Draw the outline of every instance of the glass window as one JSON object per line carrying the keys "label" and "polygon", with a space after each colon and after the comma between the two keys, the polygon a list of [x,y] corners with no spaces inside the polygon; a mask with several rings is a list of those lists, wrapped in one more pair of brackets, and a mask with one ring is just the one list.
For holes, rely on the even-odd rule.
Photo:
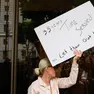
{"label": "glass window", "polygon": [[5,39],[3,39],[3,43],[4,45],[8,44],[7,40]]}
{"label": "glass window", "polygon": [[5,6],[5,11],[9,11],[9,6]]}
{"label": "glass window", "polygon": [[4,15],[4,20],[7,21],[9,20],[9,15]]}
{"label": "glass window", "polygon": [[4,27],[4,31],[5,33],[7,29],[8,31],[8,25],[5,24]]}

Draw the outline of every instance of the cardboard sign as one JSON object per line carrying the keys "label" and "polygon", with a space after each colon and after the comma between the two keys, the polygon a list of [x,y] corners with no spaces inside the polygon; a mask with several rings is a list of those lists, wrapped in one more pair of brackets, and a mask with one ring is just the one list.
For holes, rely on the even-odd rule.
{"label": "cardboard sign", "polygon": [[52,65],[54,66],[74,56],[74,52],[73,54],[74,49],[78,49],[79,50],[84,51],[94,46],[94,8],[90,1],[87,2],[65,13],[45,23],[39,26],[34,29],[44,49]]}

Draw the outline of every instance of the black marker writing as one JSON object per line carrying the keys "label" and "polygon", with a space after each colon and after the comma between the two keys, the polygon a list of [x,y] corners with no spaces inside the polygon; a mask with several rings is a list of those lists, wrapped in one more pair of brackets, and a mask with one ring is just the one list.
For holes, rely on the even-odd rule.
{"label": "black marker writing", "polygon": [[91,35],[86,36],[88,37],[82,39],[83,42],[87,42],[90,38],[91,40]]}
{"label": "black marker writing", "polygon": [[88,14],[88,18],[84,21],[85,22],[81,24],[79,28],[76,28],[77,31],[80,31],[80,36],[81,36],[83,32],[82,32],[84,29],[89,23],[92,19],[91,15]]}
{"label": "black marker writing", "polygon": [[47,34],[47,30],[44,30],[43,32],[46,36]]}
{"label": "black marker writing", "polygon": [[62,25],[60,29],[61,30],[64,25],[66,26],[68,30],[69,30],[69,29],[66,23],[67,22],[67,18]]}
{"label": "black marker writing", "polygon": [[51,32],[51,28],[49,27],[47,27],[47,30],[45,30],[42,32],[46,35]]}
{"label": "black marker writing", "polygon": [[60,28],[60,30],[65,26],[66,27],[68,31],[74,26],[78,24],[77,23],[76,20],[72,20],[68,25],[67,23],[67,19],[66,19]]}
{"label": "black marker writing", "polygon": [[67,50],[62,51],[64,52],[59,53],[59,57],[62,58],[67,54]]}
{"label": "black marker writing", "polygon": [[91,32],[94,34],[94,31]]}
{"label": "black marker writing", "polygon": [[46,27],[45,30],[43,30],[44,35],[47,35],[53,31],[55,31],[53,29],[57,27],[61,24],[62,24],[62,20],[60,20],[55,23],[53,23],[53,24]]}
{"label": "black marker writing", "polygon": [[74,46],[69,46],[69,47],[72,52],[73,50],[78,48],[80,45],[81,44],[78,44]]}
{"label": "black marker writing", "polygon": [[76,20],[74,20],[70,22],[69,27],[71,28],[76,25],[77,25],[77,24]]}

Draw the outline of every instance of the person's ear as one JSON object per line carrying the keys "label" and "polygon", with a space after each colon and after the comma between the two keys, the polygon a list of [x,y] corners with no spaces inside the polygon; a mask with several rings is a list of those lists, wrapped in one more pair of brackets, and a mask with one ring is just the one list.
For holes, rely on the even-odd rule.
{"label": "person's ear", "polygon": [[48,73],[48,67],[47,67],[45,69]]}

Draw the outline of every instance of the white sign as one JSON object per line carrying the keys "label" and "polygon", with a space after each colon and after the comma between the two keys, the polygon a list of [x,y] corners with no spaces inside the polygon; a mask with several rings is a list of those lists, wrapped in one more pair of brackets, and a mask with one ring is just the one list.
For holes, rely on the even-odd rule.
{"label": "white sign", "polygon": [[74,56],[74,52],[73,54],[74,49],[78,49],[79,50],[84,51],[94,46],[94,8],[90,1],[87,2],[65,13],[45,23],[39,26],[34,29],[44,49],[52,65],[54,66]]}

